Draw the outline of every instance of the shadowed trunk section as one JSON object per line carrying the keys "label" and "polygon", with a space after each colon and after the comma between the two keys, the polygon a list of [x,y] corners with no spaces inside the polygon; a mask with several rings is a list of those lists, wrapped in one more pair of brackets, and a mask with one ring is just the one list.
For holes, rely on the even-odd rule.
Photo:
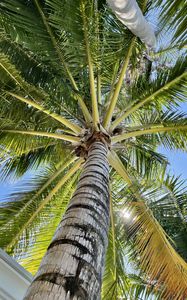
{"label": "shadowed trunk section", "polygon": [[90,147],[87,160],[85,165],[76,190],[64,215],[62,220],[57,229],[53,239],[43,259],[39,269],[24,299],[27,300],[55,300],[59,299],[64,300],[99,300],[101,292],[101,284],[104,265],[105,254],[108,241],[109,215],[109,167],[107,157],[107,146],[103,143],[99,141],[95,141]]}

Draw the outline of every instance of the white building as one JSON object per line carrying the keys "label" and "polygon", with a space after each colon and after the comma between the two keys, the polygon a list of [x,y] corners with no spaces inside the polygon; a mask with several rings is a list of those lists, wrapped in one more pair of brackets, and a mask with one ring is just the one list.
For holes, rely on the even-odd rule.
{"label": "white building", "polygon": [[22,300],[25,293],[32,280],[32,275],[28,272],[21,266],[12,258],[8,255],[1,249],[0,250],[0,300]]}

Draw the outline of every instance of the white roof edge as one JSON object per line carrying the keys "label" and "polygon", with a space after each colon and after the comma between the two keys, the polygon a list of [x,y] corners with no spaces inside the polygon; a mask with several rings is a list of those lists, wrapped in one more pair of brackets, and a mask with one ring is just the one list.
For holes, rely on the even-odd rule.
{"label": "white roof edge", "polygon": [[34,277],[19,264],[16,261],[16,260],[11,257],[5,252],[0,248],[0,259],[1,259],[5,262],[20,275],[25,279],[30,282],[32,282],[33,278]]}

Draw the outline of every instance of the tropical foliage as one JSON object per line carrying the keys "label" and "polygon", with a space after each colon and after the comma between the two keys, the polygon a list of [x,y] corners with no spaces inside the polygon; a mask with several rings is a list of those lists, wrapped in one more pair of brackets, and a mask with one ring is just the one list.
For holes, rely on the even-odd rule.
{"label": "tropical foliage", "polygon": [[[109,154],[111,189],[111,217],[108,247],[103,285],[103,299],[149,299],[183,299],[187,297],[187,208],[187,192],[180,180],[166,174],[168,161],[159,151],[159,146],[187,151],[187,117],[180,107],[180,103],[185,101],[186,93],[186,77],[185,44],[186,34],[184,1],[153,1],[139,0],[138,3],[149,21],[154,19],[159,42],[155,52],[151,51],[118,20],[104,1],[80,0],[32,0],[5,0],[0,3],[0,69],[1,93],[0,110],[1,180],[24,176],[30,170],[34,176],[1,201],[1,217],[0,246],[13,255],[30,271],[34,274],[38,267],[77,183],[85,157],[85,145],[95,130],[108,137],[110,144]],[[171,24],[174,30],[168,30],[168,40],[163,38]]]}

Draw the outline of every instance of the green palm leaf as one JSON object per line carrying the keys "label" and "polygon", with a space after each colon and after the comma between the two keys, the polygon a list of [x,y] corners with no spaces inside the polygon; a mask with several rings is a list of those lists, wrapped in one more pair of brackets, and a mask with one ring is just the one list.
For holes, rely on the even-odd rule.
{"label": "green palm leaf", "polygon": [[[151,83],[149,83],[144,80],[140,79],[132,89],[132,92],[136,92],[131,94],[131,104],[127,107],[126,112],[114,121],[111,127],[111,131],[113,129],[121,122],[130,115],[145,105],[149,104],[153,101],[157,103],[159,102],[167,107],[172,107],[170,106],[175,105],[180,101],[184,101],[186,92],[186,75],[187,77],[186,68],[186,63],[184,59],[179,59],[171,70],[168,70],[159,74],[158,78]],[[141,90],[142,94],[135,94],[140,92]],[[135,100],[138,96],[138,101]]]}
{"label": "green palm leaf", "polygon": [[[167,165],[169,161],[158,152],[158,146],[187,151],[187,124],[186,115],[178,109],[186,97],[186,77],[184,11],[177,1],[137,1],[148,19],[157,23],[158,31],[157,37],[166,34],[168,27],[173,23],[176,31],[167,33],[167,39],[160,39],[157,52],[153,53],[114,16],[105,0],[94,1],[90,0],[48,0],[44,1],[6,0],[0,5],[0,81],[1,85],[0,96],[0,180],[22,177],[22,184],[1,201],[1,246],[5,248],[29,270],[34,274],[38,267],[59,222],[78,183],[78,187],[82,186],[88,178],[90,188],[98,184],[98,180],[90,182],[91,176],[89,172],[78,181],[82,165],[87,161],[89,152],[95,142],[100,141],[109,151],[111,197],[110,202],[110,227],[102,294],[103,299],[183,299],[187,296],[186,237],[186,190],[182,188],[176,179],[167,177]],[[95,165],[90,164],[90,168],[95,170],[95,176],[102,176],[106,171],[106,165],[97,167],[97,160]],[[93,159],[102,160],[103,154],[101,153]],[[88,210],[90,206],[86,204],[80,213]],[[27,174],[33,174],[32,178],[25,182]],[[94,245],[88,236],[90,247]],[[89,193],[86,187],[84,195]],[[92,215],[95,223],[97,217]],[[83,206],[81,200],[78,206]],[[95,206],[93,211],[98,213]],[[103,190],[100,185],[98,191]]]}
{"label": "green palm leaf", "polygon": [[[67,206],[70,198],[75,188],[77,182],[77,178],[79,174],[79,171],[78,174],[74,175],[65,185],[62,191],[57,194],[48,205],[46,205],[40,214],[36,219],[34,224],[32,225],[32,229],[25,231],[22,235],[21,240],[24,241],[26,235],[28,236],[25,243],[27,247],[23,250],[22,246],[20,250],[19,243],[14,249],[14,255],[23,266],[33,274],[35,274],[46,251],[49,245],[57,227],[61,219],[62,214],[64,213]],[[31,244],[29,243],[30,237],[33,233],[35,230],[35,242]],[[25,258],[25,253],[28,255]],[[45,230],[47,226],[47,231]]]}
{"label": "green palm leaf", "polygon": [[[19,212],[14,215],[10,221],[6,222],[8,212],[13,210],[11,204],[15,207],[15,201],[10,202],[3,204],[5,208],[4,212],[5,216],[1,232],[2,236],[1,241],[1,246],[4,247],[11,248],[17,241],[22,234],[24,230],[28,229],[30,225],[33,221],[39,214],[41,210],[45,207],[55,194],[60,190],[63,185],[72,175],[76,171],[80,168],[82,161],[81,158],[69,171],[69,172],[59,179],[55,186],[50,190],[48,190],[48,194],[44,196],[43,192],[48,186],[56,177],[56,174],[55,174],[53,178],[48,180],[43,187],[42,186],[32,198],[29,194],[30,201],[28,201],[27,195],[25,200],[23,197],[22,201],[18,201],[20,209],[17,211]],[[61,168],[61,173],[69,165],[67,164]],[[9,236],[6,235],[7,227],[9,230]],[[68,163],[72,162],[71,159]]]}

